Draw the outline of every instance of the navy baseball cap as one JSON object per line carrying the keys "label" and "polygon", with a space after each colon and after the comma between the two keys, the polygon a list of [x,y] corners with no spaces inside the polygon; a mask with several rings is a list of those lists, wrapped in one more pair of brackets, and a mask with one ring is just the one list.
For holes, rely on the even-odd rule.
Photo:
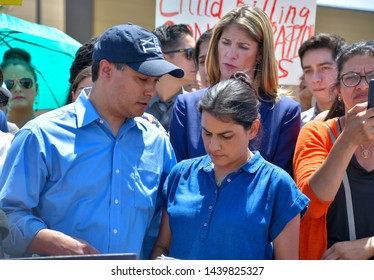
{"label": "navy baseball cap", "polygon": [[130,23],[126,24],[114,26],[108,29],[100,36],[99,40],[95,43],[92,57],[94,61],[99,61],[105,59],[113,63],[124,63],[136,71],[148,76],[158,77],[169,74],[177,78],[182,78],[184,75],[184,71],[178,67],[164,59],[161,48],[161,45],[158,39],[154,34],[142,27]]}

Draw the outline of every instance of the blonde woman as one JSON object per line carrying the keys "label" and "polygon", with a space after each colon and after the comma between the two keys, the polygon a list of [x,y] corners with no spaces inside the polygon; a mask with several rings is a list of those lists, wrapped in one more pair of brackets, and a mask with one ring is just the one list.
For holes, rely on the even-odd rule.
{"label": "blonde woman", "polygon": [[[292,159],[295,145],[300,128],[300,104],[279,94],[277,65],[275,57],[273,33],[271,22],[265,12],[256,7],[244,5],[234,9],[221,18],[214,29],[209,48],[206,62],[208,79],[211,85],[229,78],[237,71],[245,71],[254,82],[254,86],[259,95],[261,122],[263,129],[259,136],[252,140],[248,147],[253,148],[260,144],[258,149],[266,160],[284,169],[292,175]],[[192,93],[178,96],[172,113],[170,129],[170,138],[178,161],[206,154],[201,135],[200,114],[197,110],[197,104],[201,97],[208,89],[203,89]]]}

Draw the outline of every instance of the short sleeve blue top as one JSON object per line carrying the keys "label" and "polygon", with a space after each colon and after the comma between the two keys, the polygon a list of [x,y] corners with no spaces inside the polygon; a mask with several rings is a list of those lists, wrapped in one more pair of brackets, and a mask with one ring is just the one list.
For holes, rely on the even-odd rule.
{"label": "short sleeve blue top", "polygon": [[278,236],[290,220],[306,209],[309,199],[300,192],[293,180],[287,172],[263,159],[259,151],[255,153],[252,159],[235,172],[228,175],[219,188],[216,187],[211,159],[208,155],[182,161],[175,166],[165,182],[163,190],[163,199],[166,204],[172,234],[172,238],[169,256],[180,259],[273,259],[272,241]]}

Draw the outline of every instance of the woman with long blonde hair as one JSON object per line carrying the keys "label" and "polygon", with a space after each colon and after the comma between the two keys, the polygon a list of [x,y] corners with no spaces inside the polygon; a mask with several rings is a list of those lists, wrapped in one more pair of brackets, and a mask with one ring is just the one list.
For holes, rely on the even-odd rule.
{"label": "woman with long blonde hair", "polygon": [[[215,26],[207,55],[206,65],[208,78],[211,85],[231,77],[235,72],[240,71],[246,72],[254,82],[254,86],[257,92],[260,103],[260,111],[262,128],[262,133],[250,142],[249,146],[253,149],[258,149],[265,159],[284,169],[292,175],[292,159],[297,138],[300,128],[300,104],[287,97],[280,94],[277,65],[275,56],[273,32],[270,20],[266,13],[259,8],[246,5],[236,8],[227,13]],[[200,114],[196,108],[198,102],[207,89],[203,89],[192,93],[178,96],[172,114],[170,128],[170,138],[178,161],[206,154],[201,135]]]}

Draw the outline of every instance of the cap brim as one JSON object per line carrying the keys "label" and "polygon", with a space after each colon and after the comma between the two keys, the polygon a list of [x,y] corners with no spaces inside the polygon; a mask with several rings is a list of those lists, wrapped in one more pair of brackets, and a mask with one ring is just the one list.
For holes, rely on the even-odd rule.
{"label": "cap brim", "polygon": [[162,76],[166,74],[169,74],[177,78],[181,78],[184,76],[184,72],[182,69],[167,61],[162,59],[157,59],[153,60],[150,60],[139,63],[125,63],[129,66],[136,71],[148,76],[158,77]]}

